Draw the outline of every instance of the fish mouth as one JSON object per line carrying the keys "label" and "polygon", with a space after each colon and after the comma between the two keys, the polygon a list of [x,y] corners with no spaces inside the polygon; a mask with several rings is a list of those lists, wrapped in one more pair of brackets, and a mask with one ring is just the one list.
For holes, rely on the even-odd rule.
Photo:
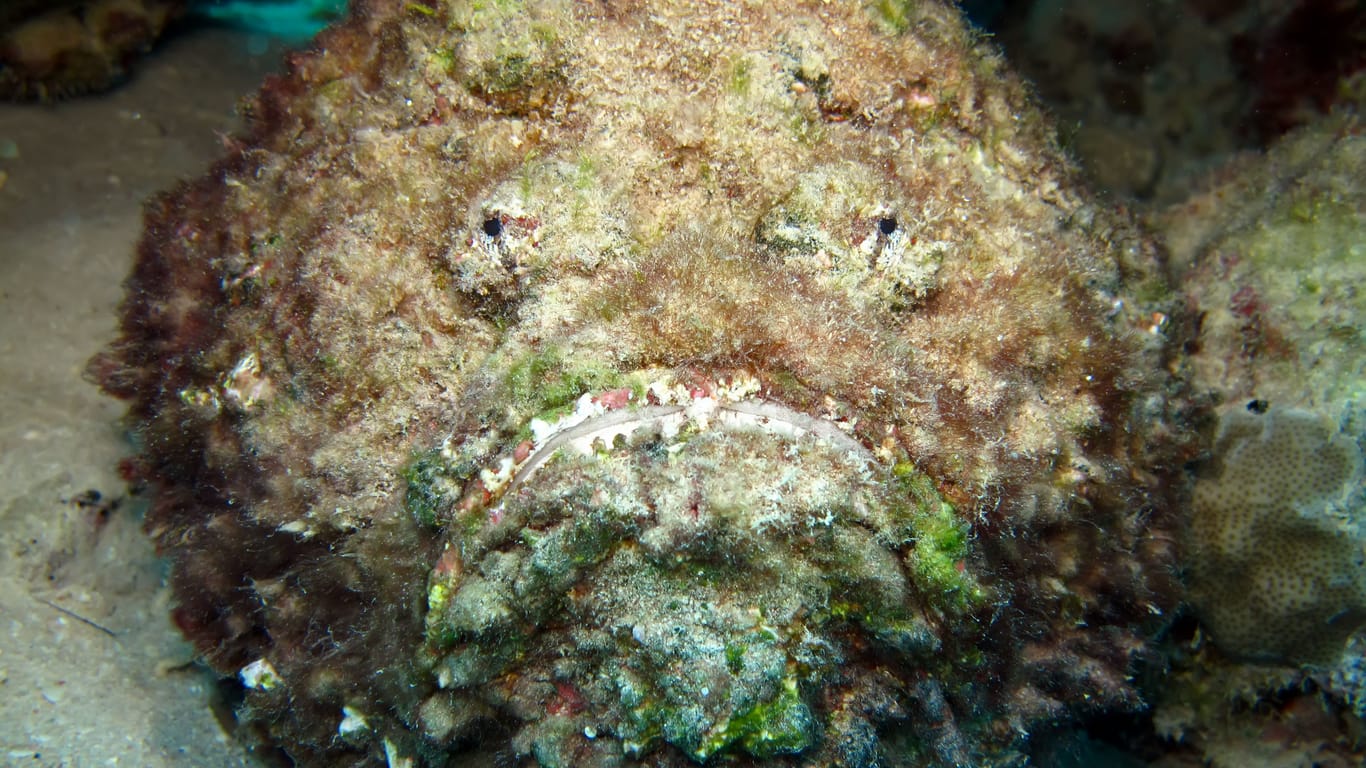
{"label": "fish mouth", "polygon": [[670,452],[680,451],[684,439],[702,434],[763,436],[786,443],[815,442],[847,460],[848,469],[869,480],[885,462],[862,442],[856,433],[859,419],[840,415],[843,409],[831,409],[827,415],[811,415],[765,395],[757,378],[742,372],[720,380],[683,385],[661,377],[644,386],[613,389],[580,395],[571,411],[552,420],[534,417],[528,425],[530,437],[480,471],[456,509],[463,514],[478,508],[486,509],[491,520],[501,520],[503,501],[529,485],[546,464],[559,455],[598,456],[631,442],[658,441]]}
{"label": "fish mouth", "polygon": [[672,441],[689,429],[698,431],[717,430],[724,432],[766,434],[782,439],[797,440],[809,436],[842,450],[857,463],[871,467],[873,460],[872,454],[852,437],[840,431],[834,423],[806,415],[774,401],[744,401],[725,403],[705,398],[688,405],[647,405],[628,411],[616,411],[593,417],[548,436],[540,447],[530,454],[509,480],[507,492],[515,493],[518,488],[531,481],[534,474],[561,450],[589,455],[644,436]]}
{"label": "fish mouth", "polygon": [[[756,376],[736,375],[722,381],[682,384],[670,379],[581,395],[570,412],[529,420],[523,440],[472,478],[445,532],[446,546],[429,574],[423,655],[438,688],[454,696],[501,696],[509,706],[523,696],[512,681],[554,678],[562,658],[574,658],[576,691],[594,722],[609,723],[627,754],[645,754],[662,740],[703,762],[720,750],[739,749],[756,756],[801,753],[818,742],[824,718],[815,692],[837,678],[842,666],[897,657],[916,670],[940,653],[942,610],[926,611],[928,601],[970,611],[987,598],[968,567],[966,531],[926,478],[865,443],[878,429],[833,402],[816,415],[768,397]],[[737,741],[740,721],[771,716],[752,740]]]}

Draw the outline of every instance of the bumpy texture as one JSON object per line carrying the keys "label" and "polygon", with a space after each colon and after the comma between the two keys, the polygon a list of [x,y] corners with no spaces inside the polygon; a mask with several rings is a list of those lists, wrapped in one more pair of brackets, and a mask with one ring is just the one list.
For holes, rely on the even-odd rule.
{"label": "bumpy texture", "polygon": [[[1196,390],[1225,407],[1224,426],[1211,454],[1214,464],[1244,464],[1241,481],[1202,481],[1192,532],[1192,569],[1206,568],[1204,619],[1216,628],[1215,639],[1237,655],[1298,661],[1323,660],[1328,650],[1318,642],[1297,650],[1287,639],[1302,636],[1287,614],[1275,620],[1243,601],[1219,599],[1208,590],[1238,592],[1233,583],[1216,586],[1229,562],[1210,563],[1197,554],[1226,552],[1229,532],[1238,528],[1251,539],[1236,558],[1248,563],[1265,557],[1264,578],[1301,568],[1319,571],[1328,582],[1294,600],[1302,605],[1317,601],[1319,618],[1338,617],[1319,637],[1336,637],[1338,648],[1360,611],[1360,479],[1345,468],[1366,442],[1366,349],[1361,331],[1366,299],[1359,287],[1366,278],[1364,193],[1359,181],[1366,169],[1366,147],[1357,120],[1347,112],[1289,137],[1267,156],[1228,170],[1210,189],[1169,214],[1166,226],[1176,265],[1182,266],[1187,300],[1201,321],[1189,362]],[[1300,565],[1281,564],[1284,540],[1301,537]],[[1236,505],[1213,497],[1221,487],[1242,495],[1248,506],[1232,518]],[[1290,584],[1258,586],[1261,594],[1292,597]],[[1257,632],[1232,631],[1229,625],[1270,623]],[[1331,466],[1339,469],[1329,478],[1317,475]],[[1262,512],[1278,506],[1283,510],[1265,519]],[[1348,482],[1342,493],[1327,487]],[[1249,578],[1261,566],[1233,580]],[[1239,459],[1239,452],[1261,458]],[[1265,439],[1251,437],[1265,429]]]}
{"label": "bumpy texture", "polygon": [[1194,488],[1191,550],[1192,596],[1216,642],[1225,650],[1243,656],[1303,661],[1335,659],[1348,635],[1366,620],[1366,541],[1362,541],[1361,454],[1355,442],[1322,417],[1312,413],[1280,408],[1259,414],[1239,408],[1225,413],[1213,450],[1219,461],[1213,477],[1199,481]]}
{"label": "bumpy texture", "polygon": [[1093,179],[1111,192],[1170,205],[1188,197],[1200,177],[1228,161],[1234,153],[1271,145],[1278,137],[1327,113],[1332,105],[1349,103],[1366,67],[1366,8],[1349,0],[1288,0],[1270,3],[1257,0],[1154,4],[1060,0],[1021,0],[1008,3],[975,3],[1002,9],[992,25],[1011,62],[1035,83],[1046,102],[1057,110],[1059,122]]}
{"label": "bumpy texture", "polygon": [[1366,434],[1366,349],[1361,332],[1366,299],[1359,288],[1366,262],[1363,246],[1366,150],[1357,109],[1347,109],[1287,137],[1264,156],[1247,158],[1211,179],[1207,190],[1167,213],[1161,223],[1186,300],[1199,321],[1185,347],[1194,397],[1218,405],[1221,419],[1210,423],[1210,451],[1198,470],[1185,557],[1193,604],[1204,631],[1176,632],[1153,719],[1160,733],[1217,765],[1362,765],[1361,741],[1348,735],[1361,727],[1363,625],[1361,523],[1366,502],[1358,468]]}
{"label": "bumpy texture", "polygon": [[0,0],[0,98],[19,100],[48,100],[106,89],[124,78],[137,57],[147,52],[170,23],[185,9],[185,0]]}
{"label": "bumpy texture", "polygon": [[1358,116],[1346,112],[1290,135],[1264,157],[1250,157],[1220,173],[1207,190],[1167,213],[1161,223],[1191,309],[1200,317],[1198,344],[1192,347],[1192,373],[1198,387],[1225,404],[1265,399],[1270,405],[1316,410],[1354,436],[1366,436],[1366,347],[1363,343],[1362,318],[1366,316],[1366,294],[1358,289],[1366,280],[1366,191],[1359,182],[1366,173],[1366,143]]}
{"label": "bumpy texture", "polygon": [[366,1],[248,104],[251,130],[210,174],[152,202],[118,342],[92,366],[108,391],[129,398],[143,456],[130,470],[155,488],[148,528],[175,561],[176,621],[211,662],[249,687],[242,719],[302,764],[464,765],[483,749],[552,767],[626,764],[987,765],[1017,760],[1038,727],[1142,705],[1127,674],[1173,601],[1173,501],[1186,448],[1170,412],[1183,402],[1167,371],[1170,292],[1152,248],[1123,221],[1086,205],[1050,131],[1017,82],[948,8],[931,3],[422,3]]}

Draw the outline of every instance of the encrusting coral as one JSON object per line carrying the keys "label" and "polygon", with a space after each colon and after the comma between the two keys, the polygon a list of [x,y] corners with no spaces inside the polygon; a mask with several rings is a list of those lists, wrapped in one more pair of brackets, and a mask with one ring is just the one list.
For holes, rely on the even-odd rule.
{"label": "encrusting coral", "polygon": [[1121,217],[1090,205],[1025,88],[947,6],[928,2],[366,2],[245,105],[250,128],[207,176],[153,200],[123,313],[123,336],[91,366],[107,391],[128,399],[141,454],[128,470],[154,489],[147,526],[174,562],[175,620],[208,661],[248,687],[241,720],[300,764],[461,765],[487,750],[542,765],[994,765],[1021,759],[1038,728],[1143,705],[1129,674],[1174,602],[1175,504],[1190,443],[1178,425],[1183,391],[1167,372],[1178,311],[1154,247]]}
{"label": "encrusting coral", "polygon": [[[1366,276],[1366,258],[1360,234],[1365,223],[1359,179],[1366,166],[1366,145],[1348,114],[1290,136],[1268,156],[1226,171],[1211,190],[1169,213],[1165,227],[1187,300],[1201,321],[1188,363],[1196,389],[1223,405],[1222,425],[1211,449],[1213,468],[1196,486],[1191,533],[1191,563],[1204,611],[1222,645],[1237,655],[1301,662],[1334,655],[1323,643],[1309,642],[1305,632],[1335,638],[1338,650],[1362,610],[1360,446],[1366,443],[1366,363],[1360,325],[1366,301],[1358,286]],[[1251,612],[1254,599],[1266,599],[1265,612]],[[1258,596],[1229,597],[1254,585]],[[1286,598],[1277,609],[1270,608],[1276,594]],[[1283,611],[1305,611],[1298,622]],[[1228,590],[1220,598],[1207,590]]]}
{"label": "encrusting coral", "polygon": [[0,98],[16,100],[47,100],[107,89],[125,77],[133,60],[145,53],[185,8],[185,0],[0,0]]}
{"label": "encrusting coral", "polygon": [[1217,476],[1198,481],[1194,487],[1191,533],[1193,545],[1186,558],[1191,567],[1192,597],[1218,644],[1228,652],[1244,656],[1298,661],[1331,660],[1340,652],[1346,637],[1366,620],[1366,542],[1361,537],[1361,453],[1356,443],[1319,414],[1277,407],[1262,414],[1238,408],[1225,413],[1213,451],[1218,458]]}
{"label": "encrusting coral", "polygon": [[1366,273],[1362,233],[1366,225],[1366,190],[1360,183],[1366,162],[1358,105],[1288,136],[1264,156],[1246,158],[1213,177],[1207,189],[1158,219],[1194,323],[1184,359],[1195,397],[1216,404],[1220,417],[1210,425],[1208,460],[1198,468],[1183,558],[1200,627],[1171,643],[1168,672],[1156,701],[1154,721],[1177,748],[1194,749],[1213,764],[1361,764],[1363,700],[1363,570],[1361,452],[1366,443],[1366,358],[1361,331],[1366,298],[1359,288]]}

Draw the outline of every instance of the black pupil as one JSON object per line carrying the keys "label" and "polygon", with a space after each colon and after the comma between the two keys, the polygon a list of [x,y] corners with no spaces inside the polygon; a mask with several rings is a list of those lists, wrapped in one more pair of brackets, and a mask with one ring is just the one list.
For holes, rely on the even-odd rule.
{"label": "black pupil", "polygon": [[878,220],[878,230],[884,235],[890,235],[897,229],[897,220],[893,217],[884,217]]}
{"label": "black pupil", "polygon": [[503,226],[499,218],[494,217],[485,220],[482,225],[483,232],[490,237],[496,237],[500,235],[503,229]]}

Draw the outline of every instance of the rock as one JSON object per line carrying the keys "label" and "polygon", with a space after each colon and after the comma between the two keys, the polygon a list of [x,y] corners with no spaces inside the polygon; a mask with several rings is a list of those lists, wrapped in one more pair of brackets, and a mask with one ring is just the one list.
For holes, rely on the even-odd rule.
{"label": "rock", "polygon": [[50,100],[109,88],[126,77],[133,60],[147,52],[171,22],[184,12],[185,0],[57,0],[51,3],[32,0],[3,0],[0,4],[0,98],[15,100]]}

